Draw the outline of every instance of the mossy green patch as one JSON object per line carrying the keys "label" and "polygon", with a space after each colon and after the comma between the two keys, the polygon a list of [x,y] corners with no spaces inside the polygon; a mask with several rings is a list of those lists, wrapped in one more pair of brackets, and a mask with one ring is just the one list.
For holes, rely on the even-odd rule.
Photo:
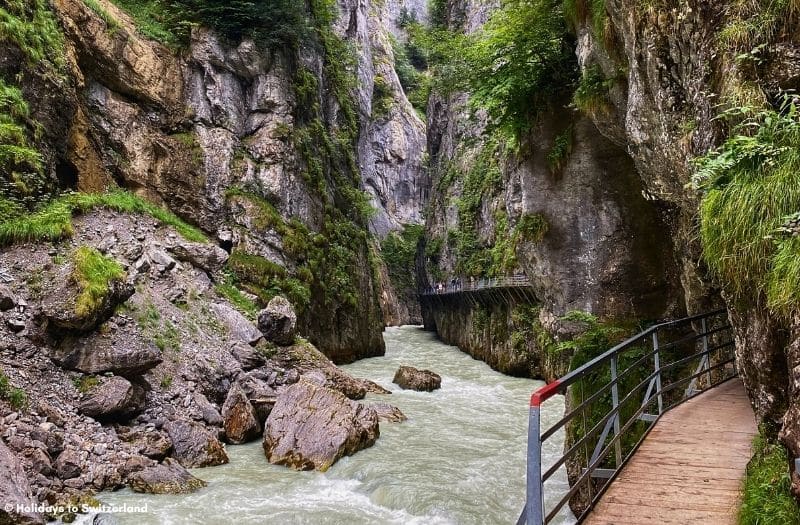
{"label": "mossy green patch", "polygon": [[71,236],[73,232],[72,215],[84,213],[96,208],[105,208],[125,213],[149,215],[163,224],[171,226],[188,241],[207,242],[207,237],[198,229],[188,224],[170,212],[128,192],[119,190],[98,194],[76,193],[65,194],[53,200],[31,213],[11,216],[0,223],[0,245],[7,245],[19,242],[54,241]]}
{"label": "mossy green patch", "polygon": [[800,525],[800,506],[790,493],[791,481],[789,471],[790,459],[787,451],[782,445],[769,442],[761,432],[753,441],[753,457],[748,466],[742,488],[742,501],[738,516],[738,522],[742,525]]}
{"label": "mossy green patch", "polygon": [[76,314],[83,316],[89,315],[101,305],[110,292],[110,288],[113,281],[123,279],[126,274],[121,265],[113,259],[103,255],[94,248],[83,246],[77,249],[73,255],[74,269],[72,276],[80,289],[75,308]]}

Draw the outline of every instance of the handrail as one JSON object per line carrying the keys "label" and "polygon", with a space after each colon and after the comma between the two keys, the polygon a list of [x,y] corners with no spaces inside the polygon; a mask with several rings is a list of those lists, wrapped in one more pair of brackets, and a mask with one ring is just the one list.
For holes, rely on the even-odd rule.
{"label": "handrail", "polygon": [[469,279],[461,277],[454,278],[449,281],[430,286],[419,294],[423,296],[446,295],[450,294],[476,291],[499,288],[524,288],[531,287],[532,283],[528,277],[524,275],[516,275],[514,276],[508,276],[492,278]]}
{"label": "handrail", "polygon": [[[526,506],[517,524],[542,525],[549,523],[572,498],[577,498],[576,505],[579,522],[587,515],[624,464],[629,460],[655,423],[666,411],[692,397],[737,375],[733,353],[734,343],[725,308],[706,313],[656,324],[618,344],[557,380],[534,391],[530,400]],[[545,497],[546,484],[559,469],[569,465],[572,487],[556,501],[546,506]],[[557,394],[570,396],[564,415],[546,429],[541,428],[541,405]],[[542,444],[564,430],[568,434],[563,453],[543,469]]]}

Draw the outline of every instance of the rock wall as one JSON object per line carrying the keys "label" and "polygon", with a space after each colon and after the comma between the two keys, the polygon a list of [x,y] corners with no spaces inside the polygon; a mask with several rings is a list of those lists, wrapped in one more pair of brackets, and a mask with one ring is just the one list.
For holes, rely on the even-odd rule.
{"label": "rock wall", "polygon": [[[567,93],[564,99],[553,101],[552,108],[540,117],[537,125],[516,153],[495,147],[491,154],[499,174],[494,187],[484,187],[476,213],[477,244],[483,247],[488,261],[498,258],[498,254],[508,260],[503,266],[484,264],[483,271],[491,275],[527,275],[533,283],[535,302],[547,318],[559,318],[574,310],[588,312],[605,321],[655,320],[684,312],[683,295],[673,254],[674,244],[668,232],[669,210],[653,204],[643,196],[643,187],[633,161],[623,148],[599,134],[593,122],[568,107]],[[463,93],[444,98],[434,96],[429,126],[429,145],[434,171],[434,188],[426,224],[428,243],[438,248],[427,252],[426,282],[446,281],[463,274],[459,244],[464,228],[457,199],[469,198],[469,172],[486,164],[487,133],[480,114],[470,116]],[[478,340],[483,340],[500,370],[508,367],[499,363],[518,359],[510,350],[513,345],[500,332],[486,341],[479,331],[461,330],[460,324],[471,315],[463,310],[441,312],[436,305],[423,309],[427,326],[435,328],[446,341],[480,355]],[[487,17],[486,4],[453,3],[451,16],[463,21],[468,31]],[[526,349],[531,372],[535,377],[550,376],[540,364],[542,350],[533,342]],[[542,236],[525,239],[519,232],[532,217],[542,222]],[[570,148],[556,167],[550,158],[557,141],[566,139]]]}
{"label": "rock wall", "polygon": [[[27,83],[36,114],[51,132],[44,141],[50,170],[73,175],[73,187],[90,192],[119,184],[166,206],[218,238],[228,250],[239,251],[283,267],[293,277],[310,259],[286,247],[284,225],[301,225],[290,231],[321,232],[333,243],[336,235],[353,238],[349,256],[350,287],[338,292],[316,275],[302,283],[315,296],[327,296],[326,300],[314,300],[300,313],[300,323],[309,338],[340,362],[382,353],[383,310],[389,311],[393,305],[379,303],[381,297],[396,297],[388,280],[378,280],[380,260],[364,239],[338,231],[325,231],[332,221],[351,221],[353,227],[383,236],[407,223],[419,223],[428,185],[424,166],[425,128],[404,94],[396,75],[390,35],[405,3],[341,0],[333,31],[358,52],[356,91],[339,100],[328,93],[332,88],[325,59],[313,44],[295,53],[262,51],[250,41],[232,48],[206,29],[193,30],[188,51],[180,55],[140,35],[130,17],[109,2],[101,0],[98,5],[118,24],[113,28],[81,0],[57,0],[54,5],[66,37],[67,70],[60,93],[58,105],[44,90],[36,91],[34,78]],[[357,125],[352,144],[338,144],[315,175],[315,150],[342,135],[341,121],[349,109],[341,105],[353,104]],[[377,210],[367,223],[355,215],[349,183],[334,178],[350,168]],[[278,214],[279,225],[261,225],[255,218],[265,202]],[[299,72],[313,74],[311,98],[298,99],[303,80]],[[391,323],[407,322],[410,316],[401,306],[398,314],[385,316]],[[378,88],[387,99],[380,112],[373,108]],[[407,8],[424,18],[424,8],[412,2]],[[231,189],[244,190],[245,196],[231,196]],[[308,114],[310,104],[320,108],[315,115]]]}
{"label": "rock wall", "polygon": [[[722,103],[734,106],[767,100],[782,90],[796,90],[800,85],[797,66],[797,18],[782,15],[771,31],[757,31],[769,50],[755,67],[737,59],[740,53],[749,53],[756,45],[725,43],[722,32],[736,22],[740,7],[730,2],[681,1],[673,8],[659,5],[646,10],[633,1],[613,0],[607,3],[606,34],[599,37],[586,25],[579,30],[577,54],[582,68],[599,67],[609,79],[624,71],[624,75],[608,92],[609,112],[594,118],[600,131],[630,154],[650,198],[671,210],[670,234],[681,262],[681,280],[690,311],[703,310],[720,295],[702,265],[696,230],[697,194],[687,187],[692,172],[691,159],[708,151],[725,137],[721,121],[713,119]],[[797,344],[796,326],[769,313],[761,290],[752,290],[750,297],[733,299],[724,292],[727,283],[721,284],[736,335],[738,367],[758,418],[770,438],[779,435],[794,457],[800,457],[800,434]],[[793,492],[800,495],[800,478],[793,472]]]}

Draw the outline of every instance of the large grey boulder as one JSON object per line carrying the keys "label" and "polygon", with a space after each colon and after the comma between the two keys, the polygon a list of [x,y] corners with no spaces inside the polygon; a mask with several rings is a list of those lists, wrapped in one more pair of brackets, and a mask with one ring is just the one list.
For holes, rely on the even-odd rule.
{"label": "large grey boulder", "polygon": [[387,403],[374,403],[366,405],[371,409],[374,410],[379,420],[388,422],[397,423],[406,421],[408,419],[402,411],[397,407]]}
{"label": "large grey boulder", "polygon": [[28,512],[24,509],[34,507],[35,503],[28,479],[19,460],[0,439],[0,524],[18,524],[23,525],[42,524],[46,522],[41,515],[34,512]]}
{"label": "large grey boulder", "polygon": [[145,404],[145,391],[141,386],[133,384],[124,378],[116,376],[111,378],[94,388],[89,395],[82,400],[79,407],[80,412],[99,421],[125,420],[142,411]]}
{"label": "large grey boulder", "polygon": [[176,461],[168,458],[160,464],[148,467],[132,474],[128,478],[128,484],[134,492],[154,494],[188,494],[206,486],[206,482],[195,477]]}
{"label": "large grey boulder", "polygon": [[420,391],[432,391],[441,387],[441,376],[429,370],[422,370],[407,366],[401,366],[397,371],[392,381],[402,388]]}
{"label": "large grey boulder", "polygon": [[47,322],[48,329],[57,332],[61,331],[72,332],[87,332],[93,330],[112,316],[117,306],[123,303],[132,296],[135,290],[132,284],[119,280],[112,280],[109,284],[109,289],[97,307],[85,312],[77,313],[77,299],[81,292],[72,279],[64,278],[58,286],[48,292],[41,306],[41,314]]}
{"label": "large grey boulder", "polygon": [[164,428],[173,444],[174,452],[173,456],[186,468],[193,468],[219,465],[228,463],[229,459],[222,444],[217,437],[200,424],[186,420],[174,420],[165,424]]}
{"label": "large grey boulder", "polygon": [[214,273],[221,269],[227,260],[229,256],[227,252],[219,247],[209,243],[199,243],[184,241],[179,241],[176,245],[168,247],[168,250],[177,260],[187,262],[198,268],[202,269],[210,273]]}
{"label": "large grey boulder", "polygon": [[80,371],[87,374],[101,374],[110,372],[114,374],[129,377],[137,376],[156,366],[162,362],[161,353],[153,343],[136,332],[125,330],[118,330],[108,334],[94,334],[74,340],[68,339],[62,342],[60,346],[50,350],[50,358],[61,367]]}
{"label": "large grey boulder", "polygon": [[264,451],[269,463],[286,465],[292,469],[325,471],[339,459],[373,445],[379,436],[378,418],[374,410],[348,399],[340,392],[303,380],[286,388],[279,396],[275,405],[267,420],[263,443]]}
{"label": "large grey boulder", "polygon": [[213,303],[209,306],[218,319],[226,328],[231,339],[235,341],[240,341],[249,344],[254,344],[263,336],[255,325],[237,310],[226,304],[222,303]]}
{"label": "large grey boulder", "polygon": [[290,302],[282,296],[276,296],[268,303],[267,307],[259,312],[258,317],[258,327],[267,340],[281,346],[288,346],[293,344],[295,339],[297,318],[295,311]]}
{"label": "large grey boulder", "polygon": [[229,392],[222,409],[223,425],[228,442],[235,444],[241,444],[254,440],[259,436],[261,429],[255,410],[241,386],[237,383],[234,383]]}

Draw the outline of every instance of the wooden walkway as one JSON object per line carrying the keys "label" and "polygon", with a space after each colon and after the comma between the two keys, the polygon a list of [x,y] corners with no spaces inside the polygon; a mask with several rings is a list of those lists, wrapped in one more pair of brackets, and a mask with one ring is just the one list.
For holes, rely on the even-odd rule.
{"label": "wooden walkway", "polygon": [[665,413],[583,523],[594,525],[665,524],[700,524],[704,525],[735,524],[739,501],[741,484],[750,455],[751,443],[757,432],[754,415],[740,379],[733,379]]}

